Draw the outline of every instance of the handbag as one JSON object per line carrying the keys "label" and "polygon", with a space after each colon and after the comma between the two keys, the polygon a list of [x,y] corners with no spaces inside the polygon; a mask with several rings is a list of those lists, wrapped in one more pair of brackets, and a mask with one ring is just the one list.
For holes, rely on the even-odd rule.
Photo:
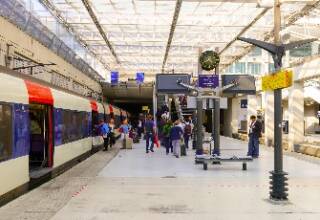
{"label": "handbag", "polygon": [[154,142],[158,149],[160,147],[159,138],[158,140],[158,136],[156,133],[154,136]]}

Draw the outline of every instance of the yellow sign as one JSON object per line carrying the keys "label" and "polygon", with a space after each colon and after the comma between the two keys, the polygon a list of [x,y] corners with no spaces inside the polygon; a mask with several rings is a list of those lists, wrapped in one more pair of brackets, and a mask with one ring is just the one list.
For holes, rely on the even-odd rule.
{"label": "yellow sign", "polygon": [[144,111],[148,111],[149,109],[149,107],[147,106],[142,106],[142,110]]}
{"label": "yellow sign", "polygon": [[262,89],[263,91],[279,89],[290,87],[292,84],[293,74],[292,70],[280,70],[280,71],[271,75],[266,76],[262,77]]}

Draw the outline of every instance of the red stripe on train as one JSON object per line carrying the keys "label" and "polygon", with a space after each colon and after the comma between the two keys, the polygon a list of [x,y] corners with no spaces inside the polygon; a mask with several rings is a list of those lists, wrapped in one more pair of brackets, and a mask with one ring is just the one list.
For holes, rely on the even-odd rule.
{"label": "red stripe on train", "polygon": [[25,83],[28,91],[29,99],[29,103],[35,103],[44,104],[53,105],[54,101],[50,88],[40,85],[36,83],[25,80]]}
{"label": "red stripe on train", "polygon": [[98,112],[98,107],[96,102],[92,100],[90,102],[92,111]]}

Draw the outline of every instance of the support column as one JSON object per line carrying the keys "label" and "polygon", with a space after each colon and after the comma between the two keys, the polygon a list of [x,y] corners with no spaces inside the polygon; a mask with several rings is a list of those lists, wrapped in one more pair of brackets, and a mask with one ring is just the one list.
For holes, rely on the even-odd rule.
{"label": "support column", "polygon": [[240,106],[239,99],[235,97],[236,98],[232,98],[232,105],[231,126],[231,130],[232,134],[236,134],[238,133],[239,123],[239,113],[241,109],[240,110]]}
{"label": "support column", "polygon": [[202,145],[203,143],[202,130],[202,122],[203,102],[201,98],[197,98],[197,122],[196,127],[197,125],[196,134],[196,154],[198,155],[202,155],[203,151]]}
{"label": "support column", "polygon": [[232,111],[233,113],[232,104],[232,99],[228,99],[228,106],[226,110],[224,112],[224,135],[228,137],[232,137]]}
{"label": "support column", "polygon": [[153,115],[155,126],[157,126],[156,111],[157,113],[157,98],[156,87],[154,83],[153,88]]}
{"label": "support column", "polygon": [[220,98],[216,98],[215,100],[214,98],[214,124],[213,128],[214,140],[214,148],[212,154],[215,155],[220,155]]}
{"label": "support column", "polygon": [[290,152],[295,150],[294,146],[297,144],[301,144],[304,140],[304,92],[303,83],[301,82],[294,82],[292,87],[290,88],[289,95],[288,107],[289,113],[289,148]]}
{"label": "support column", "polygon": [[273,92],[270,92],[268,91],[264,93],[264,101],[265,119],[265,145],[269,147],[273,146],[274,142],[274,103]]}

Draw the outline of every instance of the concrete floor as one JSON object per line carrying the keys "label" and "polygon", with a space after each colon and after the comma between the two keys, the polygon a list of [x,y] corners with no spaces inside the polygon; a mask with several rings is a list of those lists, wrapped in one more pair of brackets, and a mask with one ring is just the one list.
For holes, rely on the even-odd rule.
{"label": "concrete floor", "polygon": [[[157,149],[155,153],[145,154],[144,143],[134,145],[134,150],[121,150],[114,159],[103,168],[97,175],[92,177],[75,193],[71,199],[52,215],[52,220],[89,219],[87,220],[108,219],[114,220],[123,219],[181,219],[185,220],[194,219],[275,219],[320,219],[320,165],[319,160],[315,160],[308,157],[294,154],[286,155],[284,159],[285,171],[289,172],[289,201],[280,203],[269,201],[269,172],[273,167],[273,158],[272,149],[262,148],[260,158],[248,164],[248,171],[241,171],[241,163],[224,163],[220,165],[210,166],[208,170],[204,171],[201,165],[195,165],[193,151],[189,149],[188,156],[177,159],[170,155],[166,156],[163,148]],[[245,142],[227,138],[222,138],[223,155],[245,155],[247,147]],[[1,218],[7,207],[3,207],[0,211]],[[40,188],[32,192],[35,197]],[[95,166],[88,162],[87,166]],[[28,218],[13,218],[17,219],[30,219]]]}

